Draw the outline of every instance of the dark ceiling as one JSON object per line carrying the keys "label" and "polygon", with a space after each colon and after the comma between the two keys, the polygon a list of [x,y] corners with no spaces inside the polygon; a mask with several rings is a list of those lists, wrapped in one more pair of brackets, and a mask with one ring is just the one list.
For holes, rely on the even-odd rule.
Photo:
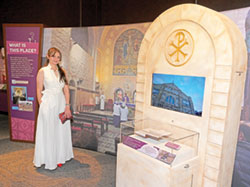
{"label": "dark ceiling", "polygon": [[0,46],[3,46],[2,25],[4,23],[42,23],[46,27],[75,27],[86,26],[109,25],[134,23],[147,22],[151,22],[163,12],[169,8],[176,5],[186,3],[196,3],[207,7],[217,11],[222,11],[246,7],[250,6],[250,0],[213,0],[215,1],[207,0],[141,0],[48,0],[39,0],[35,1],[29,0],[1,0],[0,5]]}

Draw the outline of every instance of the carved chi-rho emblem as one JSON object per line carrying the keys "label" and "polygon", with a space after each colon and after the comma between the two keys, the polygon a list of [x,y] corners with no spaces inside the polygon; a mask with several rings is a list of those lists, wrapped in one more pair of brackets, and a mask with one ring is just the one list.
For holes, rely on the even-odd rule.
{"label": "carved chi-rho emblem", "polygon": [[187,31],[183,29],[178,29],[180,30],[176,30],[170,34],[166,42],[165,49],[165,55],[167,60],[171,65],[176,66],[181,66],[188,62],[188,61],[191,57],[193,53],[194,45],[193,39],[190,33]]}

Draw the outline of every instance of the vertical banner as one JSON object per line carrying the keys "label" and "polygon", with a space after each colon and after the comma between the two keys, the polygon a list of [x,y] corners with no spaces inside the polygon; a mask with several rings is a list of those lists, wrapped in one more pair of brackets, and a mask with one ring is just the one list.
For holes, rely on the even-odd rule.
{"label": "vertical banner", "polygon": [[9,117],[10,135],[10,139],[14,141],[19,141],[34,142],[35,138],[35,128],[37,112],[36,87],[36,76],[37,72],[41,65],[41,41],[43,28],[43,24],[3,24],[4,41],[5,47],[5,51],[7,74],[7,83],[8,87],[7,91],[8,97],[8,109]]}

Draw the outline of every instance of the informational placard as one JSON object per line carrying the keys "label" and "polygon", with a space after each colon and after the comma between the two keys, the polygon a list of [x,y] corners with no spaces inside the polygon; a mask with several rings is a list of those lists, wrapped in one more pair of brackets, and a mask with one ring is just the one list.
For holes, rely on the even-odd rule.
{"label": "informational placard", "polygon": [[153,145],[148,144],[142,141],[137,139],[130,136],[127,136],[123,138],[123,144],[124,144],[147,155],[151,157],[161,161],[167,164],[171,165],[174,160],[176,156],[175,154],[169,152],[159,148]]}
{"label": "informational placard", "polygon": [[43,24],[3,24],[3,28],[5,49],[5,55],[6,59],[8,91],[8,110],[9,114],[10,134],[10,139],[14,141],[21,141],[34,142],[35,138],[35,128],[37,112],[36,87],[36,76],[37,72],[41,65],[41,43]]}

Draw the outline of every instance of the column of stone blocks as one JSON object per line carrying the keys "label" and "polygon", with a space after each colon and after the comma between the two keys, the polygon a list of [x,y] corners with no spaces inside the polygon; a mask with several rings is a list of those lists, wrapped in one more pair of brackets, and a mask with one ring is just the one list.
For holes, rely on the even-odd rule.
{"label": "column of stone blocks", "polygon": [[[145,67],[147,48],[144,47],[147,46],[148,41],[144,38],[141,44],[140,51],[138,58],[137,67],[136,88],[136,104],[135,119],[138,120],[144,119],[143,110],[144,112],[145,102],[145,71],[146,67]],[[135,128],[135,130],[141,129],[143,128],[141,122],[139,126],[138,124]]]}
{"label": "column of stone blocks", "polygon": [[[201,138],[203,143],[200,147],[200,160],[201,158],[199,173],[200,178],[197,185],[208,186],[230,186],[237,138],[237,133],[239,125],[239,115],[241,108],[239,104],[244,86],[244,81],[246,66],[246,57],[244,53],[246,50],[244,44],[244,39],[239,37],[240,33],[234,24],[226,18],[222,16],[218,13],[201,6],[194,6],[187,4],[171,9],[165,12],[156,19],[151,25],[146,33],[142,43],[138,59],[137,74],[136,118],[142,118],[145,116],[149,117],[150,111],[154,111],[152,108],[148,109],[148,101],[145,101],[145,93],[151,92],[151,90],[146,90],[146,84],[150,84],[150,77],[145,77],[151,74],[154,68],[149,66],[147,61],[148,57],[147,55],[150,49],[152,43],[160,32],[169,25],[176,22],[188,20],[194,22],[200,27],[204,29],[208,34],[213,44],[212,51],[214,51],[215,57],[211,64],[214,64],[214,69],[208,70],[213,73],[206,76],[212,80],[212,89],[210,94],[208,94],[211,99],[209,106],[208,117],[208,127],[206,132]],[[161,55],[159,49],[164,46],[157,47],[151,55]],[[163,63],[161,58],[157,63]],[[142,128],[142,126],[138,126],[135,128]],[[225,164],[230,161],[232,164]],[[240,41],[241,45],[236,43]],[[159,58],[150,58],[154,60]],[[158,50],[157,54],[154,52]],[[201,48],[200,52],[203,53]]]}

